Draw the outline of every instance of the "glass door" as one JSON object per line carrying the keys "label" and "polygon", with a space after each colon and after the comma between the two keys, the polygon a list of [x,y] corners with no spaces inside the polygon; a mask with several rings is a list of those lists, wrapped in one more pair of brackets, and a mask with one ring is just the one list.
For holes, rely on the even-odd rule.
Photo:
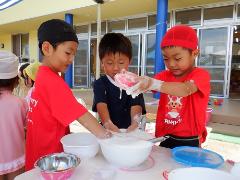
{"label": "glass door", "polygon": [[88,77],[89,71],[89,43],[88,39],[80,39],[79,42],[77,53],[74,60],[74,66],[73,70],[74,78],[74,82],[73,86],[78,87],[88,87],[89,85]]}
{"label": "glass door", "polygon": [[211,96],[220,97],[227,97],[228,95],[228,81],[229,65],[230,37],[230,27],[213,27],[215,28],[199,29],[199,37],[200,53],[198,59],[197,65],[205,69],[210,73],[211,77]]}
{"label": "glass door", "polygon": [[130,65],[129,66],[129,71],[134,73],[140,75],[141,71],[140,73],[140,65],[141,67],[140,60],[140,46],[141,48],[140,42],[141,44],[140,39],[140,34],[132,34],[130,35],[126,35],[130,40],[132,44],[132,61]]}
{"label": "glass door", "polygon": [[155,58],[155,47],[156,37],[155,33],[149,33],[147,34],[143,34],[143,43],[142,62],[143,62],[142,69],[142,75],[146,75],[152,77],[154,76]]}

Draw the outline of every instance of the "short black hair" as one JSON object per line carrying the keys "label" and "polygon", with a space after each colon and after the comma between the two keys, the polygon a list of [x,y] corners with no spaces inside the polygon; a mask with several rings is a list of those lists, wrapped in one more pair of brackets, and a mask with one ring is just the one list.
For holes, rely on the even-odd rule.
{"label": "short black hair", "polygon": [[46,21],[41,24],[38,29],[38,35],[39,47],[41,51],[42,55],[43,54],[41,48],[42,50],[42,45],[44,41],[48,41],[54,48],[54,49],[61,43],[65,41],[74,41],[77,43],[78,43],[78,39],[76,33],[74,29],[71,25],[64,21],[60,19],[52,19],[47,21]]}
{"label": "short black hair", "polygon": [[21,72],[21,76],[24,80],[25,76],[23,74],[23,70],[29,65],[31,65],[29,63],[25,63],[21,65],[19,69],[19,71]]}
{"label": "short black hair", "polygon": [[127,37],[120,33],[108,33],[104,35],[99,44],[99,54],[100,60],[107,54],[111,54],[111,53],[115,54],[117,53],[121,53],[127,56],[129,59],[130,61],[132,58],[132,47],[131,42]]}

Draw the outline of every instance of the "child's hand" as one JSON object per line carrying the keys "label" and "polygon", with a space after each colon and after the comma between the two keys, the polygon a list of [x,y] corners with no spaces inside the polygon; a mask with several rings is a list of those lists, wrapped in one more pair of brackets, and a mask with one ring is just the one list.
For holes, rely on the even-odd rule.
{"label": "child's hand", "polygon": [[141,120],[141,114],[138,113],[134,115],[131,120],[131,125],[127,128],[127,132],[129,132],[133,131],[138,128]]}
{"label": "child's hand", "polygon": [[126,132],[128,133],[129,132],[133,131],[138,128],[138,123],[136,122],[134,123],[133,123],[128,127]]}
{"label": "child's hand", "polygon": [[110,131],[106,131],[105,133],[97,137],[101,139],[106,139],[112,137],[112,133]]}
{"label": "child's hand", "polygon": [[149,76],[140,76],[137,81],[139,82],[135,85],[127,89],[126,92],[127,94],[132,96],[134,98],[140,94],[149,90],[161,91],[160,90],[163,83],[163,81],[148,77]]}
{"label": "child's hand", "polygon": [[119,128],[115,125],[113,124],[111,120],[107,120],[109,121],[106,121],[103,125],[106,129],[112,131],[116,132],[120,132]]}

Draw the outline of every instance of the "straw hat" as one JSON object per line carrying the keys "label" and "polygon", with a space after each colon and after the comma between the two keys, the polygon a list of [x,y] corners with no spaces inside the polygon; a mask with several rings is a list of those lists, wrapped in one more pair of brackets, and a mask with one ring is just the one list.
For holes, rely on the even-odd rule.
{"label": "straw hat", "polygon": [[35,81],[36,77],[39,67],[41,64],[39,61],[36,61],[28,66],[23,70],[24,74],[27,74],[28,77],[34,81]]}

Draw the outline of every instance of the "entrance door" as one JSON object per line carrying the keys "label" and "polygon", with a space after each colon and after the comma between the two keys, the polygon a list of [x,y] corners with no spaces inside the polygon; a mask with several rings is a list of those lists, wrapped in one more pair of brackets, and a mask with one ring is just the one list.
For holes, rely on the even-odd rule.
{"label": "entrance door", "polygon": [[141,70],[140,57],[141,50],[140,46],[141,48],[140,42],[141,44],[140,39],[140,34],[132,34],[130,35],[126,35],[130,40],[132,44],[132,61],[130,65],[129,66],[129,71],[133,72],[134,73],[139,75],[141,74]]}
{"label": "entrance door", "polygon": [[232,56],[231,67],[230,78],[230,82],[229,97],[232,99],[240,99],[240,25],[233,27],[233,33]]}
{"label": "entrance door", "polygon": [[74,81],[73,86],[78,87],[88,87],[89,85],[88,77],[89,71],[89,43],[88,39],[80,39],[79,42],[77,53],[74,60],[74,67],[73,71],[74,77]]}
{"label": "entrance door", "polygon": [[199,31],[200,53],[197,63],[199,67],[201,67],[205,69],[210,73],[211,77],[211,96],[220,97],[228,97],[228,82],[229,64],[230,36],[230,27],[216,27],[214,28],[200,29]]}
{"label": "entrance door", "polygon": [[143,34],[143,38],[142,49],[143,49],[142,56],[143,57],[142,60],[143,65],[142,66],[142,75],[144,75],[152,77],[154,76],[155,60],[155,50],[156,38],[156,34],[152,32],[152,33]]}

